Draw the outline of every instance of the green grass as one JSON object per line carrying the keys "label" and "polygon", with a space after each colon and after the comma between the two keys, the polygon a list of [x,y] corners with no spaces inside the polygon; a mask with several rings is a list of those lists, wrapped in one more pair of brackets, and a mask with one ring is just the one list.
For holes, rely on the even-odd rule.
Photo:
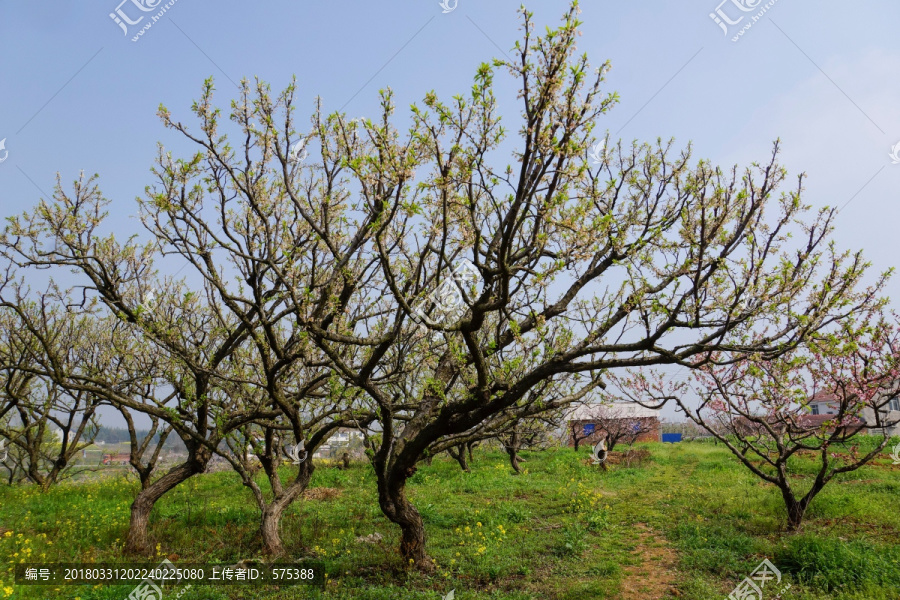
{"label": "green grass", "polygon": [[[704,443],[648,444],[652,459],[641,467],[612,467],[605,473],[587,464],[587,448],[577,456],[568,448],[526,454],[525,474],[514,476],[502,453],[476,452],[471,474],[463,473],[455,462],[440,457],[414,475],[408,489],[426,524],[429,550],[438,567],[432,576],[405,572],[395,551],[399,534],[377,507],[374,477],[368,464],[356,464],[348,471],[317,467],[311,487],[340,489],[340,495],[328,500],[299,500],[287,511],[282,524],[289,560],[312,556],[324,561],[331,581],[324,592],[307,587],[194,587],[179,597],[185,600],[320,598],[374,600],[438,599],[454,588],[457,600],[507,600],[646,597],[622,595],[635,581],[659,580],[659,597],[701,600],[723,598],[767,556],[791,585],[782,600],[897,600],[900,595],[900,470],[886,457],[829,485],[811,506],[807,521],[799,534],[785,533],[783,507],[777,489],[756,479],[720,446]],[[13,562],[122,562],[121,549],[135,488],[133,479],[116,478],[88,483],[65,483],[42,495],[32,486],[0,487],[0,527],[11,532],[0,536],[0,553],[8,562],[0,571],[0,598],[126,599],[133,586],[72,587],[12,586]],[[156,552],[140,562],[157,562],[165,556],[176,563],[217,563],[259,558],[256,505],[233,473],[203,474],[183,484],[159,502],[150,521]],[[664,550],[675,568],[664,574],[649,557]],[[810,458],[798,458],[792,469],[800,482],[811,470]],[[357,543],[357,537],[380,532],[382,543]]]}

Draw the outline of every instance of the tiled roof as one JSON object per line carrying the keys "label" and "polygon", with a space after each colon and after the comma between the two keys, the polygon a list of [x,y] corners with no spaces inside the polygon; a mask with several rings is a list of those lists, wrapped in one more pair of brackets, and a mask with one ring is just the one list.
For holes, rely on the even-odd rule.
{"label": "tiled roof", "polygon": [[617,402],[610,404],[583,404],[578,406],[567,415],[567,421],[573,421],[588,420],[596,418],[649,418],[660,417],[661,411],[657,409],[651,409],[632,403]]}

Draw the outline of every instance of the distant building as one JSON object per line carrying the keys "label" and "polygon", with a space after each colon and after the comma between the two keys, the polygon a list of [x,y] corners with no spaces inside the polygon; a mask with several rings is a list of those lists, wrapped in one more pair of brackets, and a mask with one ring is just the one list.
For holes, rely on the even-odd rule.
{"label": "distant building", "polygon": [[820,395],[814,397],[809,404],[811,415],[819,415],[836,414],[838,410],[838,406],[837,403],[829,401],[828,399]]}
{"label": "distant building", "polygon": [[[639,431],[633,441],[640,442],[661,441],[661,410],[649,409],[633,403],[616,402],[611,404],[582,404],[567,415],[568,446],[575,446],[576,442],[594,445],[605,437],[610,429],[620,432]],[[625,435],[621,441],[631,442],[630,436]]]}
{"label": "distant building", "polygon": [[843,425],[839,425],[834,419],[834,414],[791,414],[789,422],[786,417],[770,416],[765,418],[758,416],[751,419],[740,415],[734,419],[731,426],[736,434],[743,436],[770,436],[769,429],[776,433],[780,433],[789,430],[794,433],[812,432],[820,428],[827,423],[826,432],[832,432],[839,428],[842,434],[846,435],[866,432],[866,427],[864,421],[852,417],[847,419]]}
{"label": "distant building", "polygon": [[313,455],[314,458],[329,458],[331,455],[332,447],[328,444],[321,444]]}
{"label": "distant building", "polygon": [[361,432],[357,430],[348,428],[340,428],[329,437],[324,444],[320,445],[318,449],[314,454],[314,458],[332,458],[339,457],[341,453],[347,449],[354,441],[362,442],[363,436]]}
{"label": "distant building", "polygon": [[[781,416],[774,415],[764,419],[769,428],[776,432],[782,432],[790,426],[791,430],[800,432],[816,430],[824,427],[828,433],[840,429],[845,434],[861,433],[871,435],[900,435],[900,398],[892,398],[879,411],[881,419],[877,419],[874,409],[866,407],[859,416],[845,414],[840,423],[836,420],[840,412],[841,402],[836,395],[828,393],[820,393],[813,396],[808,402],[809,412],[805,413],[797,407]],[[736,432],[743,435],[769,435],[760,415],[751,419],[739,415],[733,421],[733,426]],[[880,421],[884,426],[876,425]]]}
{"label": "distant building", "polygon": [[[888,427],[876,427],[877,420],[874,409],[868,407],[864,409],[860,423],[866,434],[875,434],[879,435],[883,433],[888,436],[900,435],[900,397],[894,397],[880,410],[882,423],[887,423]],[[828,415],[835,415],[839,412],[840,402],[834,394],[821,393],[814,396],[809,402],[810,412],[810,417],[820,417],[822,421],[829,419]],[[816,419],[810,419],[810,423],[814,423]]]}
{"label": "distant building", "polygon": [[354,429],[340,428],[328,438],[328,443],[333,446],[350,444],[353,440],[362,440],[363,438],[362,433]]}
{"label": "distant building", "polygon": [[130,464],[130,454],[121,453],[117,454],[104,454],[102,458],[102,465],[126,465]]}

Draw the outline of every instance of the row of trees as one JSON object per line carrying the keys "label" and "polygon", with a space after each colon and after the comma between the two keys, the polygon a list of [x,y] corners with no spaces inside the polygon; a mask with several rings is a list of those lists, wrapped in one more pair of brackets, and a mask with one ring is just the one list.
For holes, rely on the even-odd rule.
{"label": "row of trees", "polygon": [[[829,240],[834,210],[811,211],[801,200],[801,183],[787,191],[776,144],[769,161],[725,172],[668,143],[617,145],[597,165],[587,157],[598,121],[618,100],[602,90],[608,63],[593,72],[586,56],[576,54],[577,4],[572,4],[559,27],[537,36],[531,14],[523,11],[523,35],[512,58],[480,66],[469,94],[444,102],[431,92],[398,124],[391,91],[382,92],[378,117],[352,120],[317,107],[305,132],[295,116],[296,83],[273,98],[267,85],[245,83],[226,116],[214,105],[212,80],[192,108],[197,124],[191,128],[160,107],[160,120],[197,149],[181,158],[160,147],[153,172],[156,178],[136,207],[145,235],[121,240],[108,231],[107,207],[96,177],[81,177],[67,190],[59,181],[53,198],[10,220],[0,242],[8,267],[0,288],[4,337],[0,357],[6,413],[39,401],[81,402],[80,422],[63,429],[63,447],[77,449],[94,407],[109,404],[125,414],[140,415],[184,441],[188,457],[158,477],[148,476],[132,507],[126,548],[133,553],[148,548],[147,520],[156,501],[185,480],[203,472],[215,452],[250,445],[271,485],[261,487],[237,452],[225,453],[260,507],[262,547],[271,555],[283,552],[278,519],[311,481],[311,459],[285,471],[283,448],[301,444],[311,454],[339,427],[365,431],[381,510],[399,528],[403,562],[429,569],[423,521],[405,490],[420,461],[450,447],[456,453],[488,435],[502,435],[516,468],[516,452],[534,419],[591,396],[621,370],[676,364],[711,373],[779,360],[798,348],[835,338],[846,321],[881,311],[880,285],[861,287],[867,265],[859,254],[838,253]],[[518,80],[520,111],[514,137],[501,123],[493,79],[501,71]],[[157,265],[172,255],[187,264],[182,279],[161,275]],[[131,459],[147,470],[157,454],[135,437]],[[38,270],[55,278],[41,291],[24,285]],[[303,160],[290,150],[299,142],[311,154]],[[506,147],[514,148],[508,165],[498,158]]]}

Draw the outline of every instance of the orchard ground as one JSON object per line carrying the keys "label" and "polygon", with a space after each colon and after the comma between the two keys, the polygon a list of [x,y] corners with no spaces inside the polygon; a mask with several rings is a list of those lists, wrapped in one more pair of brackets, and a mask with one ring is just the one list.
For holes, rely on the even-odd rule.
{"label": "orchard ground", "polygon": [[[784,508],[776,488],[753,477],[720,445],[696,442],[673,445],[647,444],[634,447],[649,451],[650,457],[641,463],[612,465],[607,473],[590,464],[588,448],[577,454],[566,448],[524,453],[526,473],[514,475],[501,452],[476,450],[471,474],[444,456],[419,467],[409,491],[427,526],[429,553],[438,566],[432,575],[404,571],[396,552],[399,531],[381,515],[376,498],[374,475],[365,462],[343,471],[318,462],[310,490],[284,515],[283,532],[290,559],[315,556],[324,561],[330,580],[324,591],[308,587],[196,586],[179,597],[185,600],[307,598],[385,600],[440,599],[453,589],[457,600],[680,599],[723,599],[768,556],[783,574],[784,600],[898,600],[900,596],[900,469],[886,454],[874,463],[838,478],[815,499],[800,533],[786,534]],[[93,483],[63,483],[44,495],[32,486],[0,487],[0,553],[6,560],[1,573],[0,598],[125,599],[134,586],[62,587],[13,586],[12,562],[122,562],[121,549],[136,483],[121,476]],[[156,550],[146,562],[217,563],[260,558],[255,504],[234,474],[225,471],[193,478],[162,499],[154,511],[150,527]],[[799,483],[814,470],[814,455],[794,459],[789,468]],[[767,600],[778,592],[767,587]]]}

